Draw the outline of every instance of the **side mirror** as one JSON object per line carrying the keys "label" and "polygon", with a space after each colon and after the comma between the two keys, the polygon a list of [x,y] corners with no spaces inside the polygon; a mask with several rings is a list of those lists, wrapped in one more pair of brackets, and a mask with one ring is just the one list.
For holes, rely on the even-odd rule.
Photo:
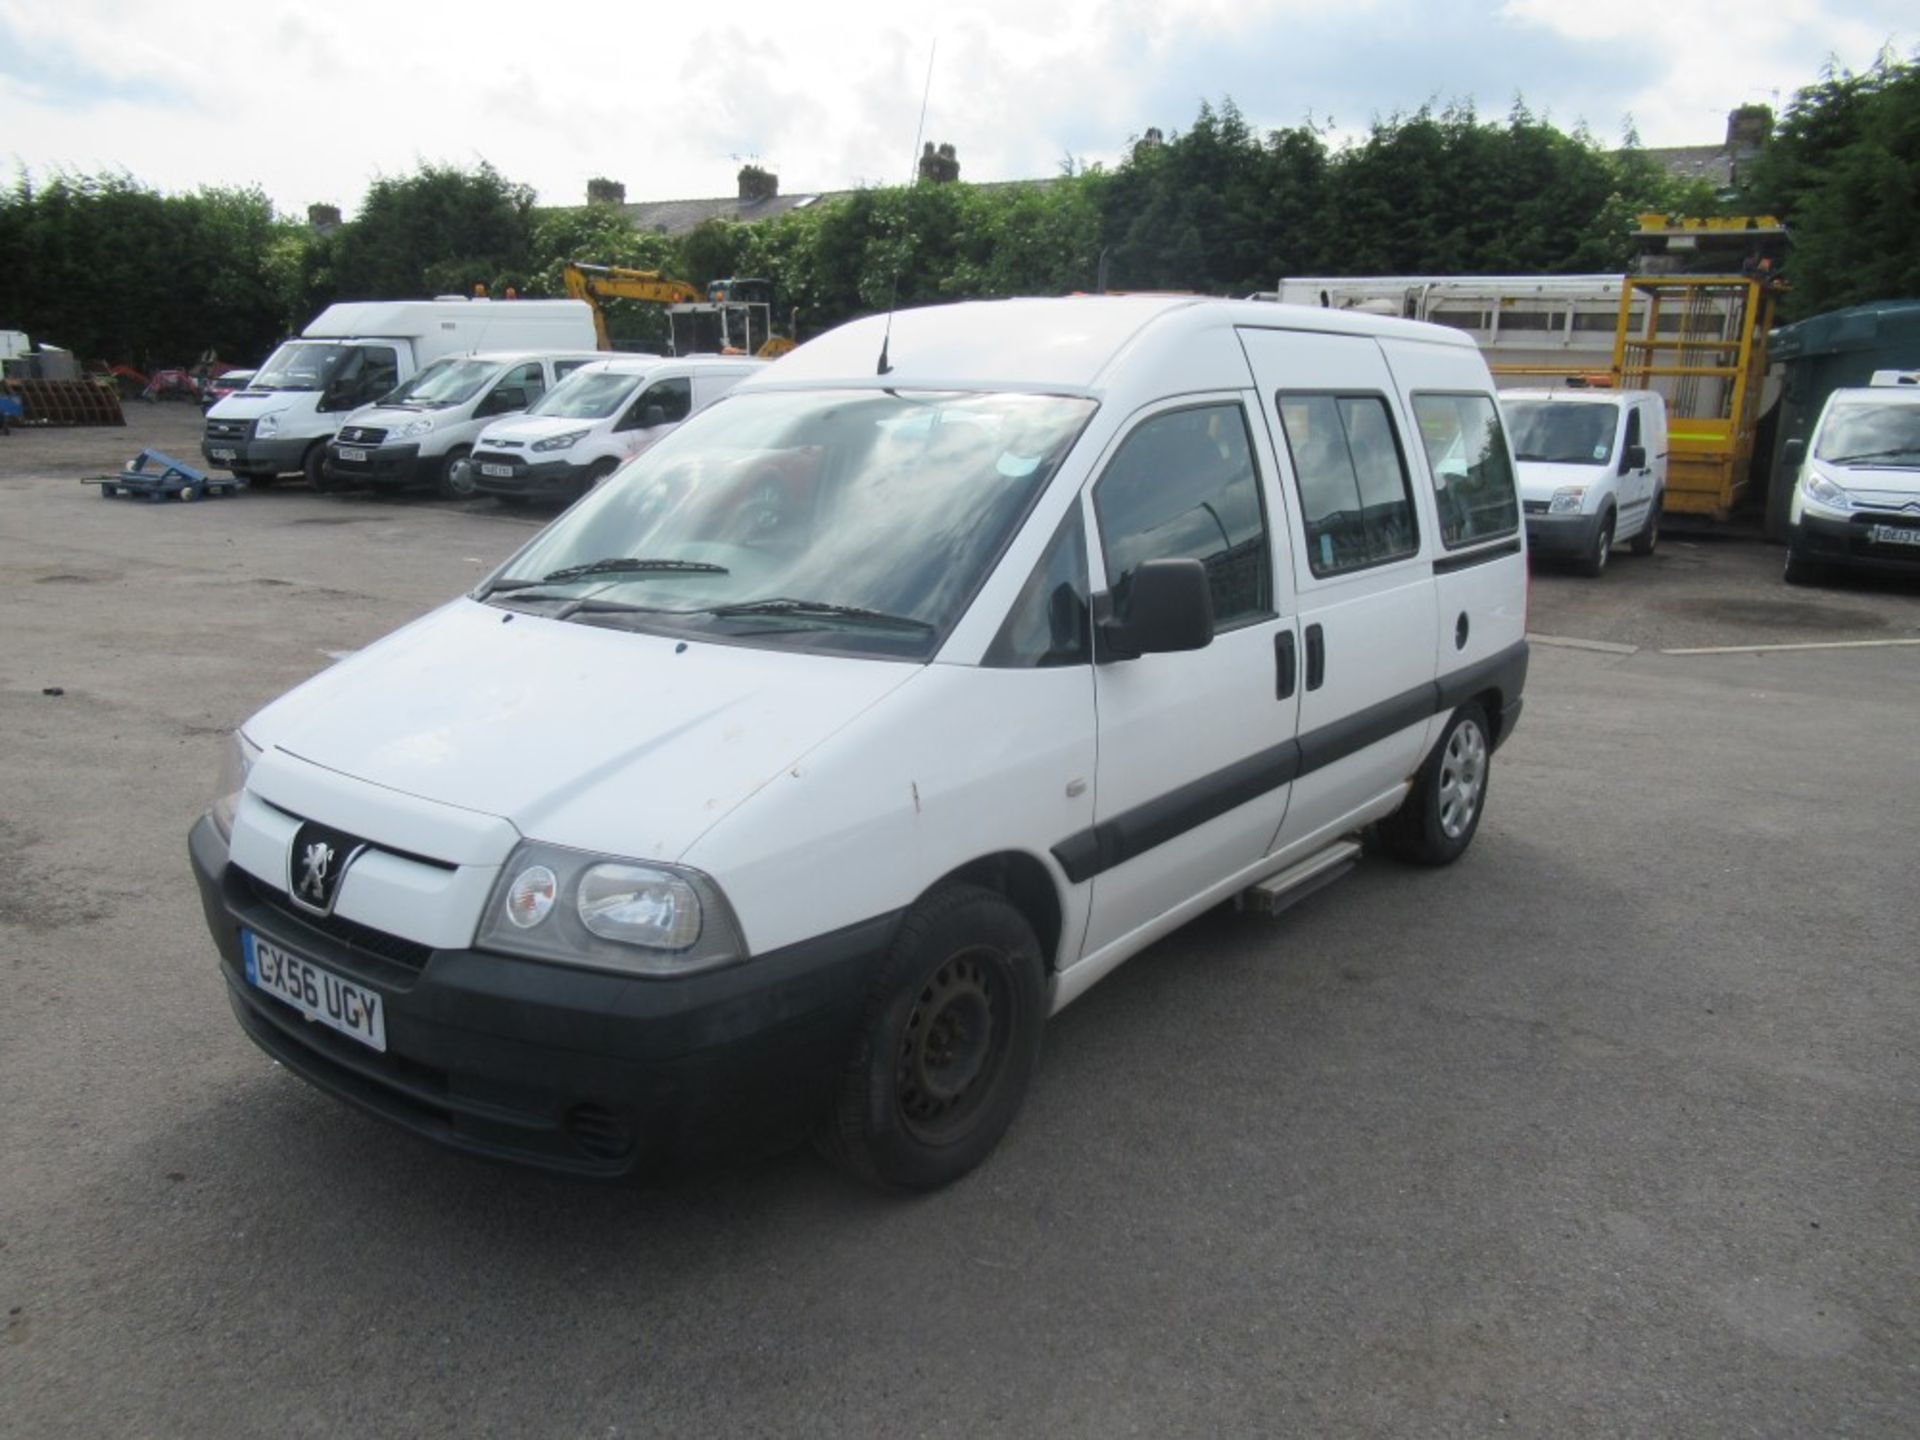
{"label": "side mirror", "polygon": [[1636,444],[1624,448],[1619,472],[1623,474],[1644,469],[1647,463],[1645,446]]}
{"label": "side mirror", "polygon": [[478,413],[483,416],[491,416],[517,412],[526,409],[529,402],[525,390],[519,387],[500,387],[491,392],[481,404]]}
{"label": "side mirror", "polygon": [[1789,467],[1796,467],[1805,462],[1807,443],[1803,436],[1787,439],[1783,448],[1783,463]]}
{"label": "side mirror", "polygon": [[[1124,615],[1103,617],[1098,625],[1099,659],[1103,661],[1133,659],[1145,654],[1197,650],[1211,644],[1214,621],[1210,587],[1204,564],[1195,558],[1146,560],[1132,572]],[[1113,606],[1111,592],[1102,598],[1104,609]]]}
{"label": "side mirror", "polygon": [[664,408],[658,405],[649,405],[644,408],[640,424],[641,428],[653,428],[665,423],[666,415]]}

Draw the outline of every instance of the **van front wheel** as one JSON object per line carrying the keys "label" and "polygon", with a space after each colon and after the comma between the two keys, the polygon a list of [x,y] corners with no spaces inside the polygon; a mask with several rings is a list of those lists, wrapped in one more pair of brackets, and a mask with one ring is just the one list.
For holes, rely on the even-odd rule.
{"label": "van front wheel", "polygon": [[1024,916],[1001,895],[974,885],[941,886],[917,904],[902,923],[871,994],[855,1050],[841,1077],[835,1108],[817,1135],[820,1150],[860,1178],[891,1189],[931,1190],[954,1181],[978,1165],[1001,1138],[1021,1103],[1038,1061],[1044,1017],[1043,963],[1039,943]]}
{"label": "van front wheel", "polygon": [[1466,850],[1476,832],[1484,809],[1490,769],[1490,746],[1485,715],[1477,704],[1468,704],[1455,711],[1440,741],[1417,773],[1402,807],[1378,825],[1378,835],[1389,850],[1407,862],[1432,866],[1450,864]]}

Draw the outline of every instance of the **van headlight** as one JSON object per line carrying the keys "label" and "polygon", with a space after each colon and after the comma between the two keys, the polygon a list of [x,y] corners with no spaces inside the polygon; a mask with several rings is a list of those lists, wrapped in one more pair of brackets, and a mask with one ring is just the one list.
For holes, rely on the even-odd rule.
{"label": "van headlight", "polygon": [[1842,513],[1850,513],[1853,508],[1853,501],[1849,492],[1816,470],[1809,467],[1802,473],[1801,488],[1806,500],[1815,506]]}
{"label": "van headlight", "polygon": [[589,432],[586,428],[553,436],[534,442],[529,448],[535,452],[548,453],[569,448],[587,436]]}
{"label": "van headlight", "polygon": [[1576,514],[1581,512],[1585,494],[1585,486],[1570,486],[1557,489],[1552,496],[1549,503],[1549,514]]}
{"label": "van headlight", "polygon": [[429,417],[423,417],[408,422],[388,432],[388,440],[404,440],[427,434],[434,429],[434,420]]}
{"label": "van headlight", "polygon": [[256,422],[254,433],[256,438],[263,439],[273,438],[278,434],[280,419],[278,412],[261,415]]}
{"label": "van headlight", "polygon": [[241,731],[235,730],[230,737],[223,760],[215,799],[208,813],[222,838],[230,841],[234,819],[251,769],[261,752]]}
{"label": "van headlight", "polygon": [[641,975],[666,976],[693,973],[745,959],[745,946],[729,905],[711,878],[685,867],[599,855],[528,840],[515,848],[496,885],[476,940],[478,948],[544,960]]}

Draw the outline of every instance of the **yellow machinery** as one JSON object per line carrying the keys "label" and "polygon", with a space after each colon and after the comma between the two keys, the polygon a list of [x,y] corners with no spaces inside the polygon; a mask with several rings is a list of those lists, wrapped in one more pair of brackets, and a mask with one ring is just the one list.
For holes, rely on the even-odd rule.
{"label": "yellow machinery", "polygon": [[675,355],[702,353],[751,354],[770,359],[794,348],[794,339],[774,334],[771,321],[771,284],[761,280],[733,279],[713,281],[704,295],[688,282],[668,278],[660,273],[568,261],[561,274],[567,295],[586,301],[591,310],[600,349],[612,349],[602,302],[608,299],[628,299],[666,306]]}
{"label": "yellow machinery", "polygon": [[[1620,292],[1612,369],[1613,382],[1622,388],[1657,389],[1667,402],[1670,451],[1665,511],[1725,520],[1748,480],[1767,364],[1766,348],[1775,299],[1783,288],[1773,269],[1787,241],[1785,229],[1773,216],[1679,219],[1647,214],[1635,237],[1641,273],[1626,276]],[[1735,273],[1691,273],[1696,267]]]}

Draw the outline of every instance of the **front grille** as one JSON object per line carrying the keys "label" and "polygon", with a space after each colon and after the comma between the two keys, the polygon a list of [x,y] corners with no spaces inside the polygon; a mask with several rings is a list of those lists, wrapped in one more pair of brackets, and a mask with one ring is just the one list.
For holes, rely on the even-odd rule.
{"label": "front grille", "polygon": [[244,440],[250,437],[254,422],[250,420],[210,419],[205,422],[205,438],[209,440],[226,440],[235,441]]}
{"label": "front grille", "polygon": [[494,446],[503,450],[523,448],[525,442],[509,439],[498,439],[490,443]]}
{"label": "front grille", "polygon": [[293,904],[284,891],[248,873],[244,878],[253,897],[290,922],[356,951],[373,956],[416,973],[423,969],[432,953],[432,947],[384,932],[337,915],[319,916],[303,911]]}
{"label": "front grille", "polygon": [[1862,512],[1856,511],[1851,517],[1851,524],[1864,528],[1879,525],[1908,530],[1920,530],[1920,514],[1902,511],[1868,511]]}
{"label": "front grille", "polygon": [[1545,514],[1549,512],[1550,501],[1526,500],[1523,503],[1523,511],[1527,514]]}
{"label": "front grille", "polygon": [[338,441],[350,444],[377,445],[385,439],[387,430],[380,428],[348,426],[341,429],[337,436]]}

